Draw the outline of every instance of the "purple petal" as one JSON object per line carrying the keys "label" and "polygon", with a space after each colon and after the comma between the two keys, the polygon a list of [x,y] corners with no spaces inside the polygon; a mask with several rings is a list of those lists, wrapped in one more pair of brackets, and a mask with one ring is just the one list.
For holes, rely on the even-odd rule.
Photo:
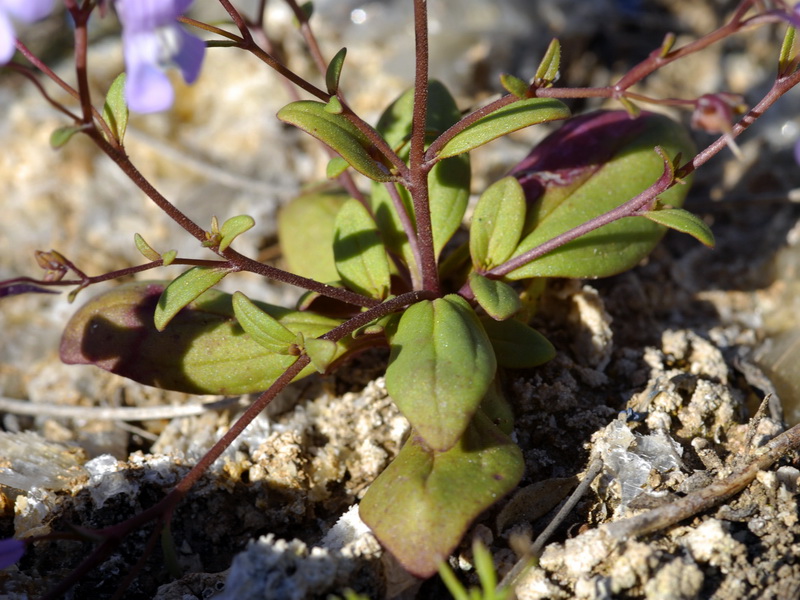
{"label": "purple petal", "polygon": [[133,34],[127,32],[123,33],[123,44],[127,76],[125,88],[126,99],[129,107],[133,112],[148,113],[161,111],[170,107],[173,101],[174,95],[171,84],[168,78],[159,67],[159,55],[161,51],[161,42],[157,33],[153,32],[145,32]]}
{"label": "purple petal", "polygon": [[130,110],[143,114],[162,111],[167,109],[172,105],[174,98],[174,92],[170,81],[166,74],[157,67],[150,64],[142,64],[133,69],[128,69],[125,87],[126,99]]}
{"label": "purple petal", "polygon": [[17,19],[26,23],[31,23],[47,16],[53,10],[54,0],[0,0],[0,12],[4,11],[11,14]]}
{"label": "purple petal", "polygon": [[10,61],[15,52],[15,42],[16,38],[12,23],[5,13],[0,9],[0,65],[4,64]]}
{"label": "purple petal", "polygon": [[172,24],[189,6],[193,0],[117,0],[115,4],[119,18],[126,32],[135,33],[149,31]]}
{"label": "purple petal", "polygon": [[184,79],[189,84],[193,83],[199,75],[206,48],[204,42],[178,27],[180,39],[180,46],[178,51],[173,58],[174,61],[180,69]]}
{"label": "purple petal", "polygon": [[6,568],[16,563],[24,554],[27,545],[23,541],[11,538],[9,539],[0,540],[0,569]]}

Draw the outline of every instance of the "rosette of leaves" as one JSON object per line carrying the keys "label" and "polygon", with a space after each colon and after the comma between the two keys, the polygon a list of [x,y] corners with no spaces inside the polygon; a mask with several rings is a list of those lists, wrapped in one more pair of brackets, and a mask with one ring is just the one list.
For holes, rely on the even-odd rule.
{"label": "rosette of leaves", "polygon": [[[366,326],[348,327],[359,319],[360,309],[307,296],[298,309],[275,307],[211,289],[231,272],[223,267],[194,267],[170,283],[135,283],[102,295],[79,310],[63,335],[62,356],[65,361],[90,363],[149,385],[202,393],[240,393],[264,390],[301,354],[311,361],[298,377],[329,371],[357,352],[381,343],[391,349],[386,371],[386,388],[411,425],[411,433],[398,456],[370,487],[360,505],[361,516],[406,569],[418,576],[429,577],[454,548],[475,518],[516,486],[525,471],[522,453],[509,437],[513,429],[513,413],[500,384],[499,370],[533,368],[551,359],[555,348],[528,323],[519,297],[534,278],[557,276],[588,277],[608,275],[632,267],[652,249],[668,227],[682,228],[699,237],[707,232],[696,220],[677,212],[688,186],[673,186],[647,207],[511,269],[512,260],[622,204],[673,174],[671,161],[679,154],[688,156],[693,149],[683,130],[671,120],[650,114],[631,119],[626,113],[600,113],[573,120],[543,142],[526,160],[481,194],[468,229],[462,225],[471,186],[468,152],[516,129],[569,116],[566,108],[555,100],[522,97],[462,128],[426,158],[428,210],[442,291],[424,290],[417,250],[415,205],[409,187],[370,138],[348,120],[340,105],[304,101],[286,106],[278,117],[311,133],[341,155],[333,174],[350,167],[373,181],[370,197],[363,202],[331,188],[305,194],[283,210],[278,223],[286,261],[298,273],[373,299],[375,319]],[[398,98],[381,117],[375,131],[406,162],[413,121],[413,93]],[[440,83],[430,82],[425,141],[430,144],[462,118],[453,99]],[[383,313],[381,306],[414,289],[425,298]],[[464,241],[454,242],[461,228]],[[330,335],[345,328],[348,335]]]}

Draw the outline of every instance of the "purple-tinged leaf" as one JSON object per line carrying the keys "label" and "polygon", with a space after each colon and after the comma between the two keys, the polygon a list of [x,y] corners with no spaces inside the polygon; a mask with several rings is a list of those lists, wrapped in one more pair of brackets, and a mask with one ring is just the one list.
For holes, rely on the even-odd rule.
{"label": "purple-tinged leaf", "polygon": [[[526,196],[527,211],[522,240],[512,256],[517,257],[574,228],[612,210],[646,190],[661,178],[664,172],[664,158],[653,150],[658,145],[671,158],[679,154],[685,157],[693,156],[694,146],[682,126],[664,116],[647,112],[633,119],[624,111],[601,111],[573,119],[547,138],[510,173],[519,179]],[[620,219],[597,229],[507,273],[506,278],[514,280],[536,277],[602,277],[618,273],[633,267],[653,249],[667,229],[642,217]],[[688,191],[689,185],[676,185],[659,196],[659,202],[680,207]]]}
{"label": "purple-tinged leaf", "polygon": [[428,577],[436,572],[438,563],[446,558],[457,545],[472,521],[482,512],[515,487],[521,478],[524,468],[524,461],[520,449],[479,410],[456,445],[446,452],[431,451],[414,431],[398,456],[372,484],[360,505],[360,515],[382,543],[408,571],[419,577]]}
{"label": "purple-tinged leaf", "polygon": [[[120,286],[91,300],[77,311],[68,324],[62,337],[60,352],[62,361],[68,364],[90,364],[147,385],[189,393],[230,394],[254,393],[265,389],[296,360],[296,356],[277,354],[256,341],[236,322],[230,294],[209,290],[191,302],[175,316],[165,332],[156,331],[153,316],[159,299],[165,287],[163,282],[137,282]],[[339,320],[255,302],[259,309],[268,312],[286,328],[310,338],[318,337],[340,324]],[[336,359],[362,342],[348,337],[337,345]],[[298,379],[314,372],[314,367],[310,365],[299,374]]]}

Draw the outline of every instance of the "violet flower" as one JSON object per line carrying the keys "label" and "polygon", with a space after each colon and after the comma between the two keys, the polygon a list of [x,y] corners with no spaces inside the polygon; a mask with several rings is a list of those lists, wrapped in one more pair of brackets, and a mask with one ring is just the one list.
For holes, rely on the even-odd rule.
{"label": "violet flower", "polygon": [[17,562],[23,555],[25,551],[26,545],[23,541],[11,538],[0,540],[0,569],[3,569]]}
{"label": "violet flower", "polygon": [[185,31],[177,21],[178,17],[187,10],[193,0],[116,0],[115,6],[123,28],[122,35],[127,75],[126,84],[126,99],[130,110],[141,113],[149,113],[165,110],[173,104],[174,90],[164,70],[170,66],[178,66],[186,83],[193,83],[198,76],[205,51],[204,42]]}
{"label": "violet flower", "polygon": [[54,0],[0,0],[0,65],[9,62],[14,55],[16,38],[13,26],[11,22],[11,17],[25,23],[31,23],[47,16],[53,8]]}

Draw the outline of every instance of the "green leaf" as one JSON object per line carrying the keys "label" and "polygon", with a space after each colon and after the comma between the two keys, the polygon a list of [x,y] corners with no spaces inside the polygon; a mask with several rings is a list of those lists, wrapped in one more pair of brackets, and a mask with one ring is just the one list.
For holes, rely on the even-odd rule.
{"label": "green leaf", "polygon": [[125,91],[126,73],[122,72],[112,83],[106,96],[103,108],[103,118],[108,125],[114,137],[119,143],[123,142],[124,136],[126,131],[129,114],[128,107],[125,98]]}
{"label": "green leaf", "polygon": [[325,111],[330,114],[337,115],[341,115],[344,109],[339,99],[335,96],[331,96],[329,100],[325,105]]}
{"label": "green leaf", "polygon": [[342,175],[350,166],[348,162],[339,156],[336,156],[330,159],[326,167],[326,179],[335,179]]}
{"label": "green leaf", "polygon": [[456,295],[449,295],[432,301],[423,301],[409,307],[400,318],[396,333],[390,337],[391,354],[386,374],[386,388],[396,404],[429,447],[439,451],[447,450],[457,443],[484,396],[495,374],[496,364],[493,349],[474,311],[464,299]]}
{"label": "green leaf", "polygon": [[314,368],[320,373],[324,373],[336,357],[337,353],[337,344],[331,340],[310,338],[305,340],[304,348],[305,352],[309,357]]}
{"label": "green leaf", "polygon": [[180,275],[167,286],[159,299],[154,316],[154,323],[158,331],[163,331],[172,318],[183,308],[196,299],[204,292],[218,283],[230,272],[226,268],[194,267]]}
{"label": "green leaf", "polygon": [[[428,176],[429,200],[435,252],[437,256],[461,224],[468,201],[471,172],[468,157],[460,157],[434,166]],[[389,251],[401,256],[409,267],[415,269],[414,258],[397,212],[384,185],[373,184],[371,202],[376,221]],[[387,108],[378,122],[377,129],[403,159],[407,161],[413,111],[413,89],[405,92]],[[460,112],[452,96],[440,82],[431,80],[428,89],[428,108],[426,124],[431,140],[459,120]],[[398,184],[397,189],[411,221],[415,224],[415,217],[411,199],[407,190]]]}
{"label": "green leaf", "polygon": [[489,316],[496,320],[504,320],[509,318],[519,311],[522,306],[518,293],[509,285],[499,280],[487,278],[474,272],[469,275],[469,283],[476,300]]}
{"label": "green leaf", "polygon": [[305,15],[307,20],[310,20],[314,12],[314,4],[311,0],[300,5],[301,10]]}
{"label": "green leaf", "polygon": [[326,71],[326,86],[329,94],[334,95],[338,92],[339,86],[339,82],[347,51],[347,49],[342,47],[332,59],[329,64]]}
{"label": "green leaf", "polygon": [[[189,304],[172,319],[168,331],[161,333],[154,328],[154,312],[166,284],[159,282],[137,282],[120,286],[91,300],[77,311],[65,328],[60,350],[62,360],[69,364],[90,364],[147,385],[189,393],[234,395],[264,391],[296,360],[296,356],[278,354],[267,349],[248,334],[236,320],[231,295],[211,289]],[[342,322],[336,319],[255,302],[259,309],[269,314],[290,331],[301,332],[307,340],[323,335]],[[348,337],[337,344],[336,360],[350,350],[356,351],[365,343]],[[297,380],[315,372],[314,366],[309,365],[298,375]]]}
{"label": "green leaf", "polygon": [[[414,89],[407,90],[396,99],[382,114],[376,126],[377,131],[382,135],[389,145],[397,151],[406,144],[406,153],[401,153],[401,157],[407,157],[408,151],[407,143],[410,137],[413,113]],[[454,99],[445,86],[437,80],[430,80],[428,86],[428,101],[426,121],[426,131],[430,135],[431,140],[457,122],[461,115]]]}
{"label": "green leaf", "polygon": [[542,60],[538,68],[534,79],[538,83],[549,85],[557,79],[559,73],[561,53],[560,44],[558,40],[554,38],[550,43]]}
{"label": "green leaf", "polygon": [[443,160],[435,164],[428,176],[429,202],[435,256],[438,258],[442,250],[457,230],[461,227],[469,200],[471,172],[469,156],[465,155]]}
{"label": "green leaf", "polygon": [[[565,232],[630,200],[656,182],[663,175],[664,161],[653,149],[658,145],[670,156],[694,156],[694,146],[687,132],[678,124],[665,116],[647,112],[633,120],[623,111],[601,111],[574,119],[546,139],[512,172],[522,179],[523,189],[530,192],[522,240],[512,256],[518,256]],[[667,230],[662,226],[643,218],[623,218],[580,237],[509,273],[504,277],[514,280],[536,277],[602,277],[618,273],[633,267],[649,254]],[[658,197],[661,203],[680,207],[690,186],[676,185]]]}
{"label": "green leaf", "polygon": [[350,196],[339,189],[328,185],[328,189],[303,194],[282,207],[278,215],[278,233],[283,256],[289,270],[301,276],[323,282],[331,282],[340,278],[333,258],[334,226],[336,215]]}
{"label": "green leaf", "polygon": [[83,128],[82,126],[64,126],[56,129],[51,133],[49,142],[52,148],[59,148],[65,146],[76,133],[80,132]]}
{"label": "green leaf", "polygon": [[150,246],[139,233],[135,233],[134,237],[134,241],[137,249],[145,258],[151,261],[156,261],[162,259],[161,255]]}
{"label": "green leaf", "polygon": [[791,74],[788,69],[797,56],[798,52],[797,44],[796,27],[788,27],[783,40],[779,56],[778,67],[778,73],[782,76],[787,76]]}
{"label": "green leaf", "polygon": [[173,262],[177,256],[177,250],[173,250],[166,251],[161,257],[163,266],[170,266]]}
{"label": "green leaf", "polygon": [[254,219],[248,215],[238,215],[226,220],[220,228],[221,239],[219,243],[219,251],[223,251],[227,249],[236,237],[252,228],[255,224]]}
{"label": "green leaf", "polygon": [[279,354],[290,354],[289,348],[295,343],[296,335],[284,326],[274,317],[260,308],[240,292],[235,292],[232,298],[232,306],[237,320],[244,331],[254,340],[269,351]]}
{"label": "green leaf", "polygon": [[439,159],[458,155],[467,152],[514,131],[533,125],[569,117],[569,109],[560,101],[547,98],[527,98],[507,105],[485,116],[453,137],[444,146],[437,155]]}
{"label": "green leaf", "polygon": [[485,272],[509,259],[519,243],[525,220],[525,197],[522,187],[515,177],[505,177],[488,187],[480,197],[473,213],[470,228],[470,251],[475,268]]}
{"label": "green leaf", "polygon": [[376,225],[366,208],[358,200],[352,199],[344,204],[337,215],[334,225],[333,251],[336,268],[341,278],[349,288],[359,293],[380,299],[384,299],[388,295],[390,287],[389,261]]}
{"label": "green leaf", "polygon": [[555,357],[555,348],[543,335],[528,325],[514,319],[510,319],[503,321],[497,321],[490,318],[482,318],[481,322],[494,350],[498,365],[507,368],[530,368],[538,366],[550,360]]}
{"label": "green leaf", "polygon": [[683,209],[673,208],[668,209],[664,208],[651,211],[642,216],[654,222],[667,227],[690,235],[708,247],[713,247],[715,243],[713,234],[709,226],[701,219],[696,215]]}
{"label": "green leaf", "polygon": [[522,452],[479,411],[452,450],[443,453],[429,450],[414,430],[398,456],[370,486],[359,507],[360,516],[403,567],[416,576],[424,578],[436,573],[437,565],[453,551],[473,520],[517,485],[524,471]]}
{"label": "green leaf", "polygon": [[500,76],[501,85],[504,89],[518,98],[521,99],[525,98],[528,92],[529,84],[523,80],[515,76],[503,72]]}
{"label": "green leaf", "polygon": [[327,104],[314,101],[297,101],[289,104],[280,110],[277,115],[280,120],[298,127],[329,146],[338,153],[359,172],[371,179],[382,182],[395,180],[387,167],[374,159],[371,153],[378,152],[365,135],[345,117],[328,111]]}

